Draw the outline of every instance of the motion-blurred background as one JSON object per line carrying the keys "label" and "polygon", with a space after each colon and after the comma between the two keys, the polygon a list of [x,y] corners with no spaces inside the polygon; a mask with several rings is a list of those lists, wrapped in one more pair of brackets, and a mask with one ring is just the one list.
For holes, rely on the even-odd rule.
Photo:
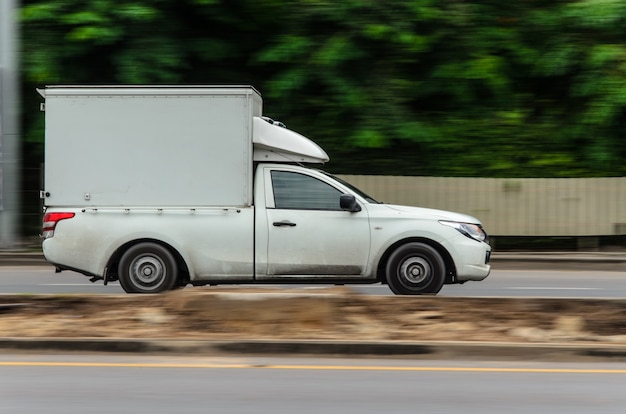
{"label": "motion-blurred background", "polygon": [[[252,84],[264,97],[264,112],[320,144],[332,158],[324,169],[342,175],[382,201],[464,211],[480,218],[500,248],[592,249],[626,245],[626,163],[626,3],[622,0],[530,0],[506,2],[486,0],[3,0],[0,19],[3,29],[14,23],[14,35],[3,30],[0,47],[4,57],[2,93],[10,89],[9,81],[18,83],[14,99],[2,101],[2,174],[0,224],[5,246],[36,238],[40,228],[44,127],[37,87],[54,84]],[[9,110],[18,112],[19,133],[7,130]],[[9,73],[12,60],[6,51],[15,50],[15,75]]]}

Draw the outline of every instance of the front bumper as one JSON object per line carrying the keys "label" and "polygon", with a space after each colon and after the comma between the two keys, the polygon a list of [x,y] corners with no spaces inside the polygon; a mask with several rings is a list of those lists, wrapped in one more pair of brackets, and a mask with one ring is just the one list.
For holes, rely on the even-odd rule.
{"label": "front bumper", "polygon": [[454,280],[455,283],[462,283],[468,281],[479,281],[484,279],[490,274],[491,266],[490,264],[491,248],[487,243],[477,241],[459,234],[460,238],[455,238],[454,242],[449,245],[452,254],[456,270],[456,274]]}

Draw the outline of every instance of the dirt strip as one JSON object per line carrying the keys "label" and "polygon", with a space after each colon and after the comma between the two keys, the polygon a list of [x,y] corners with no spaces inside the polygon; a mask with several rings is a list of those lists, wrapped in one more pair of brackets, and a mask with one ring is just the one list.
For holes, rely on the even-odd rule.
{"label": "dirt strip", "polygon": [[626,300],[526,298],[476,298],[377,296],[359,294],[346,287],[312,289],[232,288],[189,289],[158,295],[5,295],[0,297],[0,337],[40,338],[45,337],[72,338],[150,338],[228,340],[238,339],[376,341],[455,341],[587,344],[594,343],[626,344]]}

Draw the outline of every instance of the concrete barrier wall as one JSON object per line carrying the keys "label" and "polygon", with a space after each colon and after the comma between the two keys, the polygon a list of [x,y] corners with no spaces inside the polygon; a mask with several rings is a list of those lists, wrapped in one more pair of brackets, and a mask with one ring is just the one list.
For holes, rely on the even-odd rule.
{"label": "concrete barrier wall", "polygon": [[597,236],[626,234],[626,177],[570,179],[566,178],[556,179],[538,178],[532,179],[466,178],[386,176],[340,175],[341,178],[351,183],[378,200],[386,203],[425,207],[462,212],[475,216],[482,221],[487,231],[494,236]]}

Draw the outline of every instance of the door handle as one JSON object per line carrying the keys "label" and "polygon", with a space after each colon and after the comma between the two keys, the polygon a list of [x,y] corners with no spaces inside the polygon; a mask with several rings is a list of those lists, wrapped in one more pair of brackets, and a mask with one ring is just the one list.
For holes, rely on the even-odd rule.
{"label": "door handle", "polygon": [[295,227],[296,225],[296,223],[291,222],[287,220],[283,220],[283,221],[273,223],[273,226],[278,227]]}

